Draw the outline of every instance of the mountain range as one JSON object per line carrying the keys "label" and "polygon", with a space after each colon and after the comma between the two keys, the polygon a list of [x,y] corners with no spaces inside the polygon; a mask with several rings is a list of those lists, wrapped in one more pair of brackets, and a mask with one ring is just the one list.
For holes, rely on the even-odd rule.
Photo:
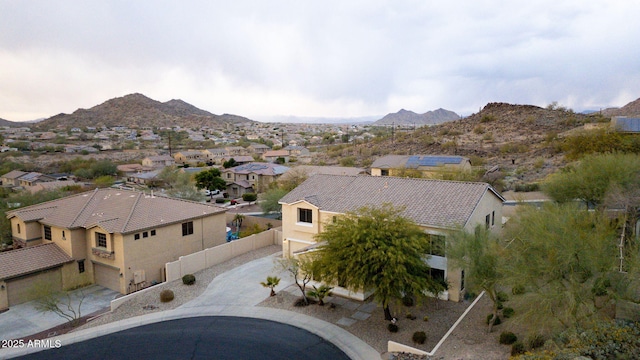
{"label": "mountain range", "polygon": [[409,125],[413,126],[432,125],[436,125],[444,122],[461,119],[459,115],[452,111],[451,111],[440,108],[433,111],[429,111],[423,114],[419,114],[409,110],[402,109],[395,113],[388,114],[381,119],[374,122],[374,125],[390,125],[405,126]]}
{"label": "mountain range", "polygon": [[112,99],[89,109],[79,109],[70,114],[59,114],[46,119],[34,125],[34,129],[49,129],[59,127],[76,127],[93,126],[97,127],[104,126],[110,127],[122,125],[144,127],[167,127],[171,126],[190,127],[210,127],[248,122],[252,120],[239,116],[227,114],[217,115],[200,109],[181,100],[171,100],[163,103],[149,98],[141,94],[136,93]]}

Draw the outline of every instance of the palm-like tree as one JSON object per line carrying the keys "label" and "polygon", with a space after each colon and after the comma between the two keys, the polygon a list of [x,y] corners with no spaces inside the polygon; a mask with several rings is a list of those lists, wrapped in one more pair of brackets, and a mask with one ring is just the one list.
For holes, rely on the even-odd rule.
{"label": "palm-like tree", "polygon": [[323,307],[324,303],[323,299],[327,296],[331,295],[331,290],[334,288],[323,284],[318,288],[314,285],[312,291],[311,289],[308,293],[309,295],[318,299],[318,305]]}
{"label": "palm-like tree", "polygon": [[262,282],[260,283],[263,287],[268,288],[272,289],[271,290],[270,296],[274,296],[277,294],[276,293],[274,289],[279,283],[281,279],[276,276],[268,276],[266,280],[266,282]]}

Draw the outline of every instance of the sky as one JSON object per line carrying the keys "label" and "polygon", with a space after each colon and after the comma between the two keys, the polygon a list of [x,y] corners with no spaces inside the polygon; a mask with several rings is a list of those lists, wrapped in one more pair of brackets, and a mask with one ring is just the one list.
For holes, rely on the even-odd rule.
{"label": "sky", "polygon": [[422,0],[262,1],[178,1],[142,0],[130,1],[0,0],[0,118],[13,121],[26,121],[89,108],[116,97],[138,92],[162,102],[177,98],[215,114],[229,113],[259,120],[281,115],[342,118],[381,115],[405,109],[420,113],[443,108],[465,116],[479,111],[489,101],[544,106],[554,102],[578,111],[622,106],[640,97],[640,4],[635,0],[541,0],[519,1],[478,0],[441,1]]}

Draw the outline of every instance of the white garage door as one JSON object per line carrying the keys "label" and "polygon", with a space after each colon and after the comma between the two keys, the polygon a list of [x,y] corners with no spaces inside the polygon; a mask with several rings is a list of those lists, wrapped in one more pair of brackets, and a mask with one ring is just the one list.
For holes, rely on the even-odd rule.
{"label": "white garage door", "polygon": [[62,277],[60,268],[55,269],[39,273],[16,279],[7,281],[8,301],[10,306],[26,302],[34,299],[37,295],[37,291],[34,291],[34,286],[41,284],[51,284],[52,290],[57,291],[62,289]]}
{"label": "white garage door", "polygon": [[120,283],[119,272],[117,269],[97,263],[94,263],[94,269],[95,283],[118,292],[120,292]]}

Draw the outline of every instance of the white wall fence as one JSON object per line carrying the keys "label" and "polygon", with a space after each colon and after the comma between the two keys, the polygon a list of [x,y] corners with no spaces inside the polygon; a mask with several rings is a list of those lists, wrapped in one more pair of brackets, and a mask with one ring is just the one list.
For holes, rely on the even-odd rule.
{"label": "white wall fence", "polygon": [[179,279],[186,274],[192,274],[212,266],[226,261],[239,255],[261,248],[273,245],[282,245],[282,232],[278,229],[271,229],[266,231],[210,248],[188,255],[180,257],[177,261],[166,263],[165,267],[166,273],[166,281],[168,282]]}
{"label": "white wall fence", "polygon": [[[224,262],[232,258],[257,249],[273,245],[282,245],[282,232],[280,227],[276,229],[270,229],[263,232],[200,251],[186,256],[182,256],[176,261],[165,264],[166,276],[166,282],[181,279],[184,275],[193,273]],[[148,288],[120,297],[111,301],[111,311],[113,311],[125,302],[133,297],[152,289],[153,287]]]}

